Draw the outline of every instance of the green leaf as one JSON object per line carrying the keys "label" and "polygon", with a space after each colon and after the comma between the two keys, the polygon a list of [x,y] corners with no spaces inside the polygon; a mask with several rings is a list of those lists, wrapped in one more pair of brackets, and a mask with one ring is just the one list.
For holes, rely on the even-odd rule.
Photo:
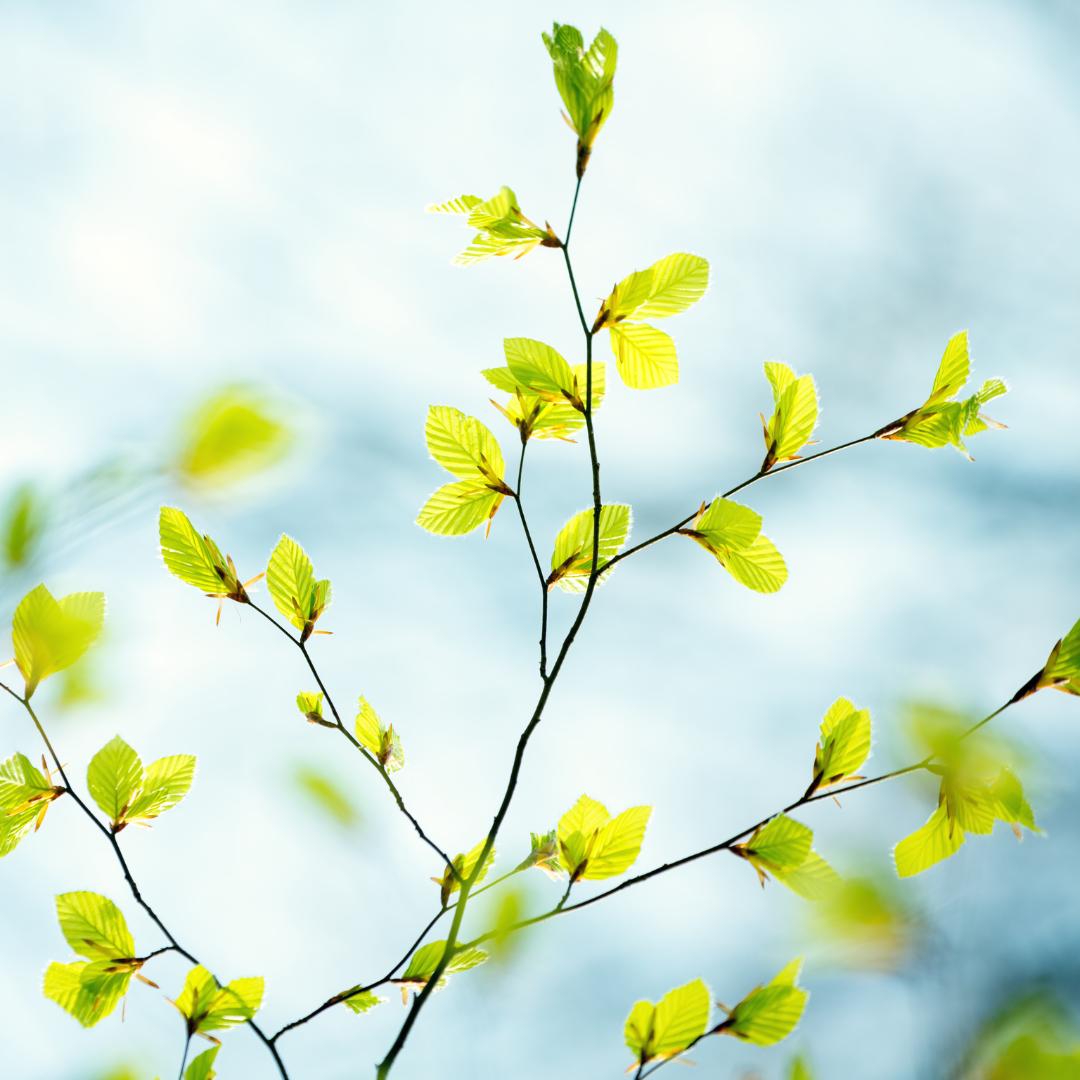
{"label": "green leaf", "polygon": [[[566,523],[556,537],[551,560],[551,572],[547,579],[548,588],[556,584],[566,592],[585,592],[592,569],[594,532],[594,510],[588,509],[577,514]],[[597,566],[601,567],[619,552],[628,539],[631,526],[631,508],[624,504],[609,504],[601,507],[599,519],[599,542]],[[598,574],[598,584],[610,571]]]}
{"label": "green leaf", "polygon": [[167,569],[181,580],[214,598],[228,598],[240,602],[247,602],[247,596],[240,582],[231,557],[223,556],[216,544],[208,535],[199,535],[187,515],[177,508],[162,507],[159,518],[159,530],[161,553]]}
{"label": "green leaf", "polygon": [[46,997],[57,1003],[85,1027],[92,1027],[114,1010],[127,991],[131,976],[129,972],[105,973],[100,970],[100,965],[83,962],[64,964],[52,962],[46,970],[43,982],[43,992]]}
{"label": "green leaf", "polygon": [[1080,621],[1077,621],[1067,635],[1055,645],[1041,674],[1037,680],[1036,689],[1050,687],[1074,695],[1080,695]]}
{"label": "green leaf", "polygon": [[539,245],[560,246],[551,234],[528,219],[521,211],[515,193],[505,185],[492,199],[484,201],[473,195],[464,195],[444,203],[427,206],[429,212],[465,215],[467,224],[479,230],[470,245],[453,261],[459,265],[470,265],[491,257],[511,255],[518,259]]}
{"label": "green leaf", "polygon": [[766,455],[761,468],[766,473],[775,463],[797,459],[801,450],[807,445],[817,424],[818,414],[817,391],[811,375],[796,377],[791,369],[782,363],[765,363],[765,371],[773,390],[774,410],[768,423],[763,420]]}
{"label": "green leaf", "polygon": [[747,841],[732,850],[752,863],[759,872],[768,871],[776,874],[795,870],[804,863],[810,853],[814,833],[810,828],[784,814],[778,814],[763,825],[759,826]]}
{"label": "green leaf", "polygon": [[312,723],[323,723],[323,710],[324,694],[320,692],[299,692],[296,698],[296,703],[300,712]]}
{"label": "green leaf", "polygon": [[251,1020],[261,1006],[264,990],[264,981],[261,977],[236,979],[221,988],[210,972],[198,965],[189,971],[182,991],[174,1004],[187,1020],[187,1029],[190,1034],[203,1033],[226,1029]]}
{"label": "green leaf", "polygon": [[39,771],[25,755],[17,753],[0,765],[0,858],[10,853],[32,827],[39,827],[51,802],[65,793],[63,787],[54,787],[46,773]]}
{"label": "green leaf", "polygon": [[964,831],[955,820],[950,820],[946,806],[942,803],[935,810],[926,823],[895,846],[893,854],[897,872],[900,877],[909,877],[922,872],[939,862],[955,854],[964,843]]}
{"label": "green leaf", "polygon": [[787,580],[787,569],[783,558],[769,539],[760,533],[761,517],[753,511],[728,499],[717,498],[701,510],[690,527],[679,530],[681,534],[690,537],[711,553],[738,582],[756,591],[770,593],[778,591]]}
{"label": "green leaf", "polygon": [[311,561],[299,544],[283,533],[271,554],[266,573],[267,587],[276,607],[301,633],[301,642],[306,641],[312,634],[316,623],[330,602],[331,588],[329,580],[316,580]]}
{"label": "green leaf", "polygon": [[605,806],[583,794],[574,806],[559,821],[557,836],[562,864],[573,880],[602,880],[625,872],[637,859],[652,810],[649,806],[633,807],[612,818]]}
{"label": "green leaf", "polygon": [[386,999],[378,996],[373,991],[359,991],[344,1000],[343,1004],[356,1014],[366,1013],[380,1004],[384,1003]]}
{"label": "green leaf", "polygon": [[141,790],[132,802],[124,818],[126,823],[137,822],[144,823],[158,817],[162,813],[178,804],[188,792],[193,782],[196,764],[196,757],[182,754],[164,757],[153,762],[145,768]]}
{"label": "green leaf", "polygon": [[[482,374],[493,386],[510,394],[510,399],[503,404],[491,402],[517,430],[526,442],[531,437],[572,441],[569,436],[583,428],[585,423],[584,414],[576,405],[567,400],[549,400],[531,392],[517,382],[508,367],[483,370]],[[605,392],[605,365],[600,362],[593,362],[592,408],[594,412],[601,406]],[[588,378],[586,364],[570,367],[576,398],[584,399]]]}
{"label": "green leaf", "polygon": [[841,878],[827,861],[816,852],[810,851],[801,864],[794,869],[775,872],[776,879],[805,900],[818,901],[829,897],[840,884]]}
{"label": "green leaf", "polygon": [[667,317],[684,312],[705,295],[709,281],[709,263],[703,258],[689,253],[675,253],[660,260],[644,271],[638,271],[617,285],[606,305],[610,312],[610,321],[618,322],[624,319],[640,320]]}
{"label": "green leaf", "polygon": [[194,1058],[188,1066],[184,1074],[184,1080],[214,1080],[217,1074],[213,1067],[217,1055],[221,1047],[216,1045],[204,1051]]}
{"label": "green leaf", "polygon": [[497,441],[489,429],[478,420],[450,406],[429,406],[425,431],[427,447],[433,459],[459,480],[482,481],[495,491],[510,494],[502,482],[505,469],[502,453]]}
{"label": "green leaf", "polygon": [[419,512],[416,522],[426,530],[436,535],[455,536],[465,535],[486,522],[490,523],[505,497],[479,481],[460,481],[443,485],[433,493]]}
{"label": "green leaf", "polygon": [[613,37],[602,27],[586,51],[581,32],[572,26],[554,23],[551,35],[544,33],[542,38],[553,63],[555,83],[566,110],[568,122],[578,137],[576,174],[580,178],[584,174],[596,137],[613,109],[613,82],[617,59],[617,46]]}
{"label": "green leaf", "polygon": [[809,996],[807,991],[795,985],[803,961],[798,959],[789,964],[768,983],[755,989],[736,1005],[728,1019],[721,1028],[721,1032],[760,1046],[770,1046],[782,1040],[794,1030],[802,1016]]}
{"label": "green leaf", "polygon": [[94,755],[88,766],[87,785],[91,796],[112,824],[122,820],[136,793],[142,785],[143,773],[142,763],[137,754],[124,740],[116,736]]}
{"label": "green leaf", "polygon": [[848,699],[840,697],[830,707],[821,723],[821,736],[816,748],[813,776],[814,790],[858,778],[858,771],[869,757],[871,742],[871,722],[869,710],[858,710]]}
{"label": "green leaf", "polygon": [[565,874],[560,863],[557,829],[542,834],[530,833],[530,853],[515,869],[515,873],[535,867],[553,879],[559,879]]}
{"label": "green leaf", "polygon": [[997,779],[991,786],[991,791],[998,804],[995,811],[997,818],[1013,826],[1015,834],[1020,836],[1019,827],[1021,826],[1036,834],[1042,831],[1036,825],[1033,811],[1025,796],[1022,784],[1014,772],[1009,767],[1003,767]]}
{"label": "green leaf", "polygon": [[950,444],[971,460],[963,439],[991,428],[1003,428],[1002,424],[982,413],[981,408],[986,402],[1007,392],[1008,387],[1002,379],[987,379],[977,392],[963,401],[950,400],[962,389],[970,374],[967,332],[962,331],[949,340],[937,372],[931,392],[925,403],[876,433],[881,438],[911,442],[929,448],[939,448]]}
{"label": "green leaf", "polygon": [[134,942],[123,915],[115,904],[104,896],[90,892],[71,892],[56,896],[57,914],[61,930],[68,943],[77,954],[91,961],[129,959],[135,956]]}
{"label": "green leaf", "polygon": [[246,478],[270,466],[287,453],[292,442],[292,433],[279,416],[270,400],[254,388],[237,385],[216,392],[185,419],[182,431],[182,442],[174,466],[181,480],[192,485],[208,486],[224,484]]}
{"label": "green leaf", "polygon": [[[447,942],[441,940],[424,944],[414,952],[402,976],[391,980],[401,988],[403,1002],[407,1002],[409,991],[419,993],[427,985],[434,973],[443,955]],[[446,984],[449,975],[471,969],[486,962],[489,957],[483,950],[474,947],[459,950],[454,953],[435,987],[436,990],[441,990]]]}
{"label": "green leaf", "polygon": [[353,826],[359,819],[359,814],[353,802],[330,777],[322,772],[306,766],[299,766],[295,773],[295,781],[299,789],[319,808],[338,824],[347,828]]}
{"label": "green leaf", "polygon": [[[453,860],[453,870],[448,865],[441,879],[433,879],[440,885],[442,906],[446,906],[450,896],[459,890],[461,881],[466,880],[473,874],[487,841],[486,838],[479,842],[467,853],[456,855]],[[478,884],[483,881],[495,859],[495,849],[493,845],[488,852],[473,884]]]}
{"label": "green leaf", "polygon": [[358,703],[358,711],[355,722],[355,733],[357,739],[365,749],[369,751],[388,772],[399,770],[404,764],[404,754],[402,745],[392,725],[384,725],[377,713],[362,695]]}
{"label": "green leaf", "polygon": [[25,697],[29,698],[43,679],[69,667],[79,660],[100,634],[104,622],[105,604],[104,595],[99,592],[73,593],[56,600],[43,584],[33,589],[20,601],[13,615],[12,634],[16,664],[25,681]]}
{"label": "green leaf", "polygon": [[617,323],[609,326],[610,340],[618,371],[625,385],[633,389],[648,390],[676,384],[678,380],[678,362],[674,343],[669,335],[647,324],[641,323]]}
{"label": "green leaf", "polygon": [[507,368],[516,385],[530,393],[550,401],[564,401],[574,404],[580,411],[584,410],[584,387],[578,388],[573,370],[563,357],[553,348],[539,341],[526,338],[506,338],[503,342]]}
{"label": "green leaf", "polygon": [[644,1000],[636,1003],[626,1021],[624,1033],[626,1043],[639,1064],[676,1057],[705,1035],[708,1027],[711,1005],[709,990],[703,980],[697,979],[666,993],[656,1005]]}
{"label": "green leaf", "polygon": [[0,525],[0,551],[7,567],[14,568],[26,565],[35,554],[46,527],[47,515],[44,499],[31,483],[23,483],[13,490],[7,500]]}

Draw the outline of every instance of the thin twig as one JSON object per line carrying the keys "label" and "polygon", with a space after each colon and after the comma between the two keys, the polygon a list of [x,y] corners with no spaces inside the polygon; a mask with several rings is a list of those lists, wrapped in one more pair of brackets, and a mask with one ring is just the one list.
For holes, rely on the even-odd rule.
{"label": "thin twig", "polygon": [[540,654],[539,667],[541,679],[546,678],[547,669],[548,584],[530,530],[521,498],[523,479],[523,472],[527,440],[523,437],[522,442],[517,474],[516,490],[513,496],[527,543],[539,582],[541,597],[541,629],[539,643]]}

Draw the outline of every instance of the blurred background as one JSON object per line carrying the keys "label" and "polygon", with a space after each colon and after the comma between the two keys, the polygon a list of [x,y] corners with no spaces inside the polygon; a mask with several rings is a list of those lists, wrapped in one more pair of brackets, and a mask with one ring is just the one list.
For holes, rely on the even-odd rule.
{"label": "blurred background", "polygon": [[[56,593],[102,588],[109,600],[108,636],[85,662],[41,690],[41,711],[72,777],[117,732],[142,754],[197,753],[199,776],[184,806],[123,839],[140,886],[183,942],[220,974],[267,976],[263,1022],[272,1030],[342,988],[383,973],[437,906],[437,865],[342,738],[303,722],[293,697],[311,686],[298,653],[249,611],[204,600],[164,572],[157,550],[157,506],[179,504],[254,576],[283,530],[300,539],[335,592],[314,650],[331,691],[350,716],[361,692],[402,735],[406,800],[446,848],[464,851],[485,833],[537,689],[535,582],[512,507],[500,512],[490,538],[435,539],[412,522],[441,475],[422,444],[426,405],[448,402],[486,420],[512,455],[517,434],[492,410],[479,369],[500,364],[503,336],[538,336],[580,362],[576,317],[557,252],[460,270],[449,262],[470,236],[456,221],[424,217],[427,202],[512,185],[528,215],[564,229],[575,157],[539,34],[553,18],[611,30],[620,46],[615,109],[596,146],[575,225],[575,266],[588,309],[624,274],[678,249],[708,256],[714,275],[706,301],[672,324],[683,372],[678,388],[637,394],[613,379],[597,424],[606,500],[632,502],[639,539],[755,471],[763,454],[757,413],[771,406],[761,362],[781,359],[818,378],[822,447],[867,433],[924,401],[948,336],[970,329],[976,381],[999,374],[1014,388],[991,412],[1009,427],[971,440],[974,465],[952,451],[875,443],[765,481],[746,494],[790,565],[790,583],[772,598],[742,590],[695,545],[674,539],[626,562],[599,595],[531,748],[497,861],[508,869],[584,790],[613,808],[655,804],[642,869],[719,840],[789,801],[807,785],[820,716],[840,693],[873,711],[875,772],[919,757],[904,732],[911,701],[930,701],[978,718],[1011,696],[1080,614],[1080,322],[1078,10],[1068,3],[584,3],[546,11],[533,4],[56,3],[4,5],[0,108],[0,188],[6,208],[0,277],[4,449],[0,470],[4,613],[41,579]],[[1080,996],[1078,702],[1047,692],[1001,718],[1045,836],[972,838],[958,856],[902,886],[892,877],[890,847],[927,818],[934,787],[912,778],[807,810],[819,851],[857,883],[829,909],[809,905],[729,856],[706,860],[521,936],[501,962],[459,976],[426,1010],[395,1076],[619,1077],[628,1060],[621,1029],[630,1004],[700,975],[729,1004],[801,953],[812,998],[801,1029],[772,1051],[712,1039],[695,1054],[708,1077],[785,1077],[796,1052],[822,1077],[1075,1076]],[[43,1080],[174,1075],[184,1033],[162,994],[135,985],[121,1014],[85,1032],[38,989],[48,961],[69,959],[49,897],[73,889],[99,890],[122,905],[142,949],[161,943],[83,818],[64,804],[0,866],[0,1022],[6,1074]],[[362,1017],[337,1008],[280,1043],[294,1080],[367,1076],[405,1015],[395,999]],[[590,497],[585,446],[533,444],[525,494],[540,549]],[[247,1030],[234,1031],[217,1061],[222,1077],[273,1077],[269,1057]],[[12,701],[0,708],[0,756],[41,751],[24,713]],[[521,901],[532,911],[552,905],[560,887],[536,873]],[[166,956],[146,971],[175,997],[186,966]],[[555,594],[554,626],[566,626],[576,600]]]}

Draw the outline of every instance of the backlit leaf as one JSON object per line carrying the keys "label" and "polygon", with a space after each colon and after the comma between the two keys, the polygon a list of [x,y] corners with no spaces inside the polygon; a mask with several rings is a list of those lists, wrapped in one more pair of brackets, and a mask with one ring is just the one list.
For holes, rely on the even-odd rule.
{"label": "backlit leaf", "polygon": [[[547,580],[549,586],[556,584],[565,591],[581,593],[585,590],[592,571],[595,511],[588,509],[577,514],[565,524],[556,537],[551,558],[551,571]],[[631,525],[631,508],[624,504],[609,504],[601,507],[599,518],[599,540],[597,566],[601,567],[619,552],[628,538]],[[604,578],[607,574],[601,573],[600,578]]]}
{"label": "backlit leaf", "polygon": [[89,764],[87,775],[87,787],[92,797],[109,821],[115,824],[122,818],[142,784],[143,776],[142,762],[136,752],[117,735],[93,756]]}
{"label": "backlit leaf", "polygon": [[16,664],[25,681],[25,695],[28,699],[42,680],[73,665],[96,640],[103,626],[105,607],[104,595],[99,592],[70,594],[57,600],[44,585],[39,585],[23,597],[13,614],[12,635]]}
{"label": "backlit leaf", "polygon": [[840,697],[830,707],[821,723],[821,735],[816,749],[813,776],[816,788],[825,787],[854,778],[869,756],[871,743],[871,723],[869,710],[858,710],[848,699]]}
{"label": "backlit leaf", "polygon": [[646,1000],[636,1003],[626,1021],[624,1032],[626,1043],[638,1064],[675,1057],[706,1033],[711,1011],[711,1002],[708,988],[701,978],[666,993],[655,1006]]}
{"label": "backlit leaf", "polygon": [[56,908],[61,931],[74,952],[90,961],[103,960],[129,959],[135,956],[134,942],[123,915],[115,904],[104,896],[90,892],[71,892],[56,896]]}
{"label": "backlit leaf", "polygon": [[965,835],[958,823],[950,819],[945,804],[940,804],[925,824],[896,845],[893,853],[897,872],[900,877],[908,877],[922,872],[939,862],[955,854],[964,843]]}
{"label": "backlit leaf", "polygon": [[264,980],[260,977],[235,979],[222,988],[210,972],[199,965],[189,971],[182,991],[174,1004],[186,1019],[189,1033],[206,1033],[229,1028],[252,1019],[261,1005],[264,991]]}
{"label": "backlit leaf", "polygon": [[267,587],[276,607],[301,633],[301,640],[306,641],[330,601],[331,589],[329,580],[317,580],[309,557],[295,540],[283,534],[271,554],[266,573]]}
{"label": "backlit leaf", "polygon": [[98,965],[82,961],[66,964],[52,962],[44,973],[43,992],[46,997],[57,1003],[85,1027],[92,1027],[114,1010],[127,991],[131,976],[129,972],[115,973],[103,973]]}
{"label": "backlit leaf", "polygon": [[217,1055],[221,1046],[212,1046],[195,1057],[188,1066],[184,1074],[184,1080],[214,1080],[217,1074],[213,1067]]}
{"label": "backlit leaf", "polygon": [[372,991],[360,991],[345,999],[344,1005],[358,1015],[369,1011],[387,1000],[378,996]]}
{"label": "backlit leaf", "polygon": [[630,388],[644,390],[673,385],[678,382],[678,362],[674,343],[669,335],[647,324],[641,323],[616,323],[609,326],[610,340],[618,371],[624,383]]}
{"label": "backlit leaf", "polygon": [[456,536],[467,534],[491,519],[503,501],[504,496],[479,481],[459,481],[444,485],[434,492],[421,509],[416,520],[421,527],[435,535]]}
{"label": "backlit leaf", "polygon": [[802,1016],[809,996],[807,991],[794,984],[802,965],[801,958],[786,966],[771,982],[756,988],[737,1005],[721,1029],[723,1033],[760,1046],[773,1045],[786,1037],[794,1030]]}
{"label": "backlit leaf", "polygon": [[373,755],[388,772],[396,771],[404,766],[404,755],[402,745],[392,725],[385,725],[375,710],[362,695],[358,703],[358,710],[355,722],[355,730],[356,738],[367,751]]}
{"label": "backlit leaf", "polygon": [[811,375],[796,376],[791,369],[781,363],[768,363],[764,366],[774,394],[774,411],[763,429],[767,452],[760,471],[767,472],[776,463],[796,459],[813,434],[818,419],[818,404],[816,388]]}
{"label": "backlit leaf", "polygon": [[603,805],[585,795],[560,819],[557,834],[562,864],[573,879],[601,880],[621,874],[635,862],[640,850],[652,808],[645,806],[633,807],[612,818]]}
{"label": "backlit leaf", "polygon": [[246,595],[230,558],[223,556],[216,544],[208,535],[199,535],[187,515],[175,508],[163,507],[160,512],[159,529],[161,552],[166,567],[181,580],[213,597],[224,597],[246,603]]}

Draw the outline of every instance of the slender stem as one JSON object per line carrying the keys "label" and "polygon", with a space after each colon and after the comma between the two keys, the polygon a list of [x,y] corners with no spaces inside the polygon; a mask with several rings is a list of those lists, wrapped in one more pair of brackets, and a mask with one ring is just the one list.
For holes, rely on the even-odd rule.
{"label": "slender stem", "polygon": [[547,662],[548,585],[529,527],[521,498],[523,479],[523,471],[527,441],[523,438],[517,473],[516,491],[513,497],[521,522],[523,530],[539,582],[541,597],[541,629],[539,642],[540,654],[539,667],[541,679],[546,678]]}
{"label": "slender stem", "polygon": [[588,437],[594,509],[592,563],[586,589],[576,615],[542,684],[541,692],[531,717],[519,738],[506,788],[473,871],[461,885],[460,894],[442,956],[419,995],[415,996],[405,1020],[388,1052],[377,1067],[377,1080],[386,1080],[419,1015],[452,959],[471,890],[487,859],[514,797],[525,753],[530,739],[540,722],[549,696],[591,604],[598,576],[599,537],[601,504],[600,475],[592,413],[592,352],[593,336],[584,316],[569,254],[568,243],[573,224],[581,182],[579,176],[562,251],[586,345],[586,394],[584,414]]}
{"label": "slender stem", "polygon": [[[721,494],[719,498],[727,498],[763,479],[843,450],[875,439],[877,435],[866,435],[837,445],[775,467],[765,472],[759,471]],[[620,552],[604,563],[602,570],[607,570],[624,559],[676,533],[690,523],[699,513],[695,510],[673,525],[650,537]]]}
{"label": "slender stem", "polygon": [[325,684],[312,659],[305,642],[294,635],[265,610],[248,598],[247,604],[280,632],[299,649],[329,708],[334,719],[334,726],[378,773],[392,796],[401,813],[407,818],[422,841],[430,847],[450,870],[455,880],[460,878],[450,856],[426,833],[413,813],[408,809],[400,792],[384,765],[362,745],[345,724]]}
{"label": "slender stem", "polygon": [[186,1034],[182,1057],[178,1075],[178,1080],[183,1080],[184,1073],[190,1048],[192,1035],[188,1031]]}
{"label": "slender stem", "polygon": [[[910,765],[875,776],[821,792],[816,792],[813,785],[799,798],[748,827],[720,842],[625,880],[619,884],[575,903],[565,904],[566,896],[553,908],[537,916],[523,920],[500,933],[512,933],[546,921],[559,915],[582,909],[673,870],[714,854],[729,850],[779,814],[788,814],[803,806],[825,799],[831,799],[923,769],[933,761],[936,755],[931,755]],[[962,742],[1001,714],[1015,702],[1009,701],[964,731],[959,738]],[[471,948],[491,939],[495,932],[488,932],[466,943],[462,948]]]}
{"label": "slender stem", "polygon": [[[63,768],[58,755],[28,698],[24,698],[5,684],[0,683],[0,687],[21,704],[32,720],[51,756],[64,785],[65,790],[82,812],[107,839],[122,871],[125,880],[134,899],[158,928],[170,944],[165,948],[161,948],[149,954],[146,959],[171,950],[176,952],[193,964],[200,967],[200,962],[190,951],[183,947],[142,894],[133,876],[114,832],[101,821],[74,789]],[[261,1042],[266,1046],[274,1061],[283,1080],[288,1080],[288,1073],[272,1042],[254,1021],[248,1020],[247,1025]]]}

